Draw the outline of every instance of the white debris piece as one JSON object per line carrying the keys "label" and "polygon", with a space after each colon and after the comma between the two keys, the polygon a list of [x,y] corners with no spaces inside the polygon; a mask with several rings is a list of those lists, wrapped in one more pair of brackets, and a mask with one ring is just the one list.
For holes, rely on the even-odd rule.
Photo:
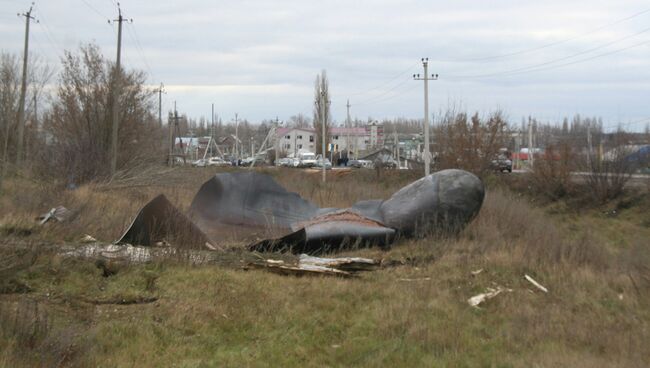
{"label": "white debris piece", "polygon": [[537,288],[542,291],[546,293],[548,293],[548,289],[543,286],[536,281],[531,277],[529,275],[525,274],[525,279],[529,281],[531,283]]}
{"label": "white debris piece", "polygon": [[491,288],[487,288],[487,292],[476,295],[468,299],[468,304],[473,307],[479,308],[478,306],[482,303],[487,300],[495,297],[503,292],[510,292],[513,290],[500,287],[495,288],[497,289]]}
{"label": "white debris piece", "polygon": [[477,276],[478,275],[484,271],[483,269],[477,269],[479,270],[471,271],[471,273],[473,276]]}
{"label": "white debris piece", "polygon": [[67,220],[72,216],[72,212],[66,208],[62,206],[57,207],[52,209],[46,213],[38,217],[39,223],[41,225],[43,225],[50,220],[53,219],[57,220],[59,222],[63,222]]}
{"label": "white debris piece", "polygon": [[79,242],[84,243],[93,243],[97,242],[97,239],[96,239],[90,235],[86,234],[81,238],[80,238]]}
{"label": "white debris piece", "polygon": [[399,281],[408,282],[425,281],[430,281],[431,279],[430,277],[426,277],[424,278],[401,278],[397,280]]}
{"label": "white debris piece", "polygon": [[373,270],[379,267],[380,262],[372,259],[353,257],[331,258],[323,258],[310,256],[302,253],[299,258],[299,267],[310,266],[318,266],[338,269],[345,271],[368,271]]}

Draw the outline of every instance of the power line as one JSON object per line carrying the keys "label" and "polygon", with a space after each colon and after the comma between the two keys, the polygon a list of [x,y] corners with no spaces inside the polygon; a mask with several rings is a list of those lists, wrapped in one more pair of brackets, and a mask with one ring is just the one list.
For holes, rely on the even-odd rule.
{"label": "power line", "polygon": [[347,95],[352,96],[367,94],[369,92],[375,90],[380,89],[385,86],[390,84],[394,81],[406,74],[410,74],[414,67],[418,65],[418,63],[416,62],[408,67],[407,69],[399,73],[395,76],[391,78],[388,81],[371,88],[356,92],[352,93],[348,93]]}
{"label": "power line", "polygon": [[137,36],[137,31],[136,31],[134,26],[130,27],[126,27],[129,32],[129,36],[134,42],[137,51],[145,66],[149,73],[150,78],[154,79],[153,71],[152,70],[150,66],[144,53],[144,51],[141,45]]}
{"label": "power line", "polygon": [[482,57],[465,59],[455,60],[450,60],[448,61],[461,62],[485,61],[499,59],[507,57],[521,55],[537,51],[569,42],[592,34],[599,31],[619,24],[635,18],[650,12],[649,8],[608,24],[600,26],[570,38],[565,39],[526,49],[518,51],[497,55]]}
{"label": "power line", "polygon": [[525,72],[510,73],[510,75],[519,74],[529,72],[536,72],[550,70],[581,63],[589,61],[606,56],[607,56],[622,52],[638,47],[650,44],[650,40],[646,40],[646,41],[639,43],[626,47],[611,51],[599,54],[589,57],[566,63],[556,65],[544,68],[541,68],[524,71]]}
{"label": "power line", "polygon": [[450,75],[450,78],[461,78],[463,79],[480,78],[505,75],[516,74],[530,70],[535,70],[544,66],[554,64],[561,61],[571,59],[581,55],[587,54],[610,46],[628,39],[632,38],[650,31],[650,27],[638,32],[595,47],[585,50],[560,58],[551,60],[541,63],[504,71],[498,72],[465,76],[458,76]]}
{"label": "power line", "polygon": [[46,19],[42,10],[40,10],[40,24],[43,28],[45,35],[48,40],[48,44],[52,49],[57,57],[63,59],[65,55],[64,55],[62,51],[65,48],[60,47],[60,43],[56,40],[47,24],[48,23]]}
{"label": "power line", "polygon": [[410,82],[411,78],[410,77],[401,81],[401,82],[389,89],[380,94],[370,97],[354,105],[356,105],[356,106],[368,104],[370,102],[379,99],[388,94],[405,85],[406,85],[406,83]]}
{"label": "power line", "polygon": [[84,4],[103,19],[105,19],[109,18],[109,17],[105,15],[98,10],[87,1],[85,0],[81,0]]}
{"label": "power line", "polygon": [[389,101],[395,98],[403,95],[407,92],[413,91],[412,90],[411,86],[407,83],[411,81],[411,78],[408,78],[401,82],[401,83],[385,93],[384,95],[392,91],[393,93],[384,97],[377,96],[363,101],[354,106],[362,106],[373,105],[384,102]]}

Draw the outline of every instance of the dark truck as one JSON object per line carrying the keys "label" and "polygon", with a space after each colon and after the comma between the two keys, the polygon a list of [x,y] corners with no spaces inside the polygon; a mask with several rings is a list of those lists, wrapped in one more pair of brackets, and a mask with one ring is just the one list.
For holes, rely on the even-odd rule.
{"label": "dark truck", "polygon": [[491,161],[491,167],[495,170],[501,172],[507,171],[507,172],[511,173],[512,171],[512,160],[508,158],[505,154],[500,154],[497,158]]}

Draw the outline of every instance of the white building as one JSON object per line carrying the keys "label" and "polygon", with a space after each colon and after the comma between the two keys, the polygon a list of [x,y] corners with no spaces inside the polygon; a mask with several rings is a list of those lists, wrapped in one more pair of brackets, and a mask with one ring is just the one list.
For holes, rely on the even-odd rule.
{"label": "white building", "polygon": [[[358,157],[360,152],[362,153],[374,148],[382,147],[384,142],[383,127],[378,124],[371,124],[365,127],[355,127],[351,128],[339,127],[330,127],[329,132],[330,144],[334,144],[335,148],[335,152],[342,152],[349,150],[352,157]],[[290,156],[293,156],[300,152],[308,151],[311,152],[316,152],[316,131],[312,128],[279,128],[276,132],[276,137],[279,149],[285,152]]]}

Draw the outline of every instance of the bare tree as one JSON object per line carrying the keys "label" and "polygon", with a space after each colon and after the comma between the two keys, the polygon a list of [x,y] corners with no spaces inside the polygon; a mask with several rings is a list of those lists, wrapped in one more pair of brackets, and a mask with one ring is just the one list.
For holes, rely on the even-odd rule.
{"label": "bare tree", "polygon": [[587,188],[592,196],[597,200],[603,202],[617,197],[622,194],[625,187],[634,172],[639,168],[640,162],[634,159],[632,155],[634,149],[627,145],[628,141],[625,133],[620,128],[617,133],[613,135],[607,144],[607,151],[603,155],[592,153],[587,161],[589,169],[589,173],[586,178]]}
{"label": "bare tree", "polygon": [[8,54],[3,52],[0,56],[0,134],[2,145],[2,173],[0,177],[6,176],[8,168],[10,146],[14,146],[16,138],[11,135],[15,127],[18,108],[18,102],[20,86],[18,58],[14,55]]}
{"label": "bare tree", "polygon": [[[3,52],[0,55],[0,144],[1,150],[0,155],[2,169],[0,180],[8,173],[9,163],[14,161],[14,154],[17,141],[16,131],[21,78],[19,60],[17,56]],[[34,146],[38,129],[37,123],[34,115],[39,101],[47,84],[53,75],[52,69],[35,56],[30,60],[29,73],[27,77],[28,99],[26,106],[26,114],[28,118],[25,133],[26,151]],[[31,155],[27,155],[27,159],[31,159]]]}
{"label": "bare tree", "polygon": [[433,150],[436,155],[436,165],[438,169],[453,168],[461,168],[480,175],[489,170],[492,160],[496,158],[500,148],[505,146],[507,139],[507,122],[500,111],[491,114],[485,119],[481,119],[476,112],[469,120],[466,113],[458,113],[454,111],[448,111],[440,123],[434,130],[435,141]]}
{"label": "bare tree", "polygon": [[[65,175],[66,180],[76,183],[108,177],[110,170],[109,160],[111,153],[111,108],[113,100],[110,88],[115,69],[101,54],[97,45],[88,44],[81,46],[78,55],[66,51],[57,94],[50,111],[45,118],[45,129],[52,139],[41,162],[47,166],[42,171],[57,175]],[[162,154],[162,138],[153,113],[152,93],[144,87],[145,76],[142,72],[121,70],[123,85],[120,97],[120,118],[118,156],[118,169],[125,170],[143,160]]]}
{"label": "bare tree", "polygon": [[294,115],[290,117],[290,123],[292,127],[299,128],[305,128],[310,127],[311,123],[310,119],[300,112],[298,115]]}
{"label": "bare tree", "polygon": [[330,104],[329,91],[329,84],[325,70],[323,70],[319,76],[318,74],[315,83],[314,98],[315,96],[313,126],[316,131],[315,134],[315,145],[317,154],[325,154],[322,150],[322,124],[325,124],[325,142],[329,141]]}

